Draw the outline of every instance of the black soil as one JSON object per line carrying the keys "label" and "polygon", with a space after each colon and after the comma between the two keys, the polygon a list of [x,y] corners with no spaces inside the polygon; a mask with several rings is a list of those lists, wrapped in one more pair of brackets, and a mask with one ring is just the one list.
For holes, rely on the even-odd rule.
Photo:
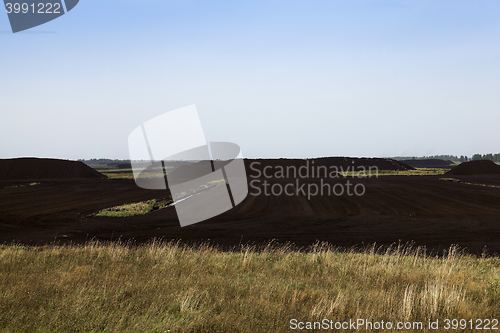
{"label": "black soil", "polygon": [[18,158],[14,159],[0,159],[0,180],[38,180],[61,179],[90,179],[107,178],[106,176],[93,169],[82,162],[56,159],[26,158]]}
{"label": "black soil", "polygon": [[448,175],[470,175],[493,174],[500,174],[500,166],[491,161],[487,160],[480,160],[467,162],[462,163],[444,174]]}

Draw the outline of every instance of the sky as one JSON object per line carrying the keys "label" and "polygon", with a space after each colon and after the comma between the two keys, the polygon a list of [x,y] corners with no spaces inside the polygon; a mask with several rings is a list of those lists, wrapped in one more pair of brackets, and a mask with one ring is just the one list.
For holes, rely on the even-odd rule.
{"label": "sky", "polygon": [[72,11],[53,21],[26,31],[12,34],[6,12],[0,16],[0,158],[33,156],[72,159],[106,158],[128,159],[128,135],[143,123],[166,112],[193,104],[197,107],[207,141],[227,141],[239,144],[245,157],[416,156],[441,154],[468,155],[500,152],[500,1],[426,0],[301,0],[141,0],[82,0]]}

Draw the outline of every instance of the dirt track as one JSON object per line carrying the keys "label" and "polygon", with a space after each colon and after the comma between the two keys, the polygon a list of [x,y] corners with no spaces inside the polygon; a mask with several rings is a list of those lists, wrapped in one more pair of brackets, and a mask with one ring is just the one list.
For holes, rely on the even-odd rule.
{"label": "dirt track", "polygon": [[[134,239],[140,243],[155,237],[162,237],[166,239],[181,239],[186,242],[210,240],[224,246],[237,245],[241,242],[265,243],[272,239],[282,242],[291,241],[300,246],[310,245],[318,240],[344,247],[373,243],[388,245],[392,243],[413,241],[418,245],[425,245],[429,248],[438,249],[454,244],[466,247],[469,251],[480,253],[486,245],[490,252],[500,252],[500,188],[470,185],[459,183],[441,181],[438,176],[384,176],[377,179],[350,179],[355,183],[363,183],[366,187],[365,196],[315,196],[308,200],[304,195],[294,196],[249,196],[236,208],[212,219],[184,228],[180,228],[174,207],[153,212],[148,215],[124,218],[92,217],[88,215],[106,207],[166,196],[165,191],[144,190],[137,187],[133,180],[110,180],[105,179],[43,182],[39,185],[13,188],[14,182],[1,182],[0,187],[0,243],[16,241],[28,244],[41,244],[56,241],[82,242],[92,238],[103,240],[116,239]],[[455,178],[472,183],[500,185],[500,175],[462,176]],[[285,184],[296,180],[282,179],[267,182]],[[332,184],[348,180],[342,179],[330,180]],[[308,180],[316,183],[320,180]]]}

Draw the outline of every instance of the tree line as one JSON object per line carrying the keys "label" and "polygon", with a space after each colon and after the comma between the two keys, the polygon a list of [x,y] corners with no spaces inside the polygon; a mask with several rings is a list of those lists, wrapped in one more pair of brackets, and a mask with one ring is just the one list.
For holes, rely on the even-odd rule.
{"label": "tree line", "polygon": [[475,154],[472,156],[472,160],[489,160],[495,162],[500,162],[500,153],[494,154],[491,153],[487,154],[482,154],[484,155],[479,154]]}
{"label": "tree line", "polygon": [[489,160],[495,162],[500,162],[500,153],[494,154],[490,153],[488,154],[475,154],[471,157],[463,155],[459,157],[454,155],[437,155],[427,156],[415,157],[417,156],[409,157],[408,156],[404,157],[402,156],[392,157],[392,159],[399,160],[408,160],[412,159],[417,160],[429,159],[433,159],[450,160],[454,162],[464,162],[476,160]]}

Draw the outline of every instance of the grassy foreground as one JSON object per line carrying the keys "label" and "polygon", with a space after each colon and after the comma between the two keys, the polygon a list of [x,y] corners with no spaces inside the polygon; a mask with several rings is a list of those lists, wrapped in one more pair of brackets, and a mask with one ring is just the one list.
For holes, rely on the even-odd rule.
{"label": "grassy foreground", "polygon": [[209,246],[186,247],[175,243],[154,242],[146,246],[130,247],[117,243],[108,244],[90,243],[84,246],[53,246],[41,248],[13,246],[0,246],[0,332],[7,332],[229,332],[291,332],[290,319],[305,322],[327,319],[340,322],[362,318],[374,321],[422,321],[425,327],[430,319],[471,319],[500,318],[500,259],[462,255],[452,248],[446,256],[438,258],[422,255],[420,249],[394,247],[381,254],[371,250],[360,253],[352,251],[339,251],[324,245],[315,246],[307,252],[293,251],[286,247],[268,247],[257,251],[253,248],[243,247],[237,251],[223,252]]}

